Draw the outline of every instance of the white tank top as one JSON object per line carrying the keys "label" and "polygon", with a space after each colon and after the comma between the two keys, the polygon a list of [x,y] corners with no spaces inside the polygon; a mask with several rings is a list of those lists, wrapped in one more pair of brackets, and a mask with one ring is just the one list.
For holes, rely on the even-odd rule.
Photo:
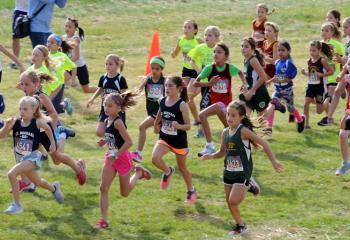
{"label": "white tank top", "polygon": [[[76,62],[77,67],[81,67],[85,65],[86,65],[85,59],[84,56],[82,49],[82,47],[83,41],[82,41],[77,33],[75,33],[74,36],[70,37],[70,38],[65,35],[63,36],[67,42],[72,41],[77,38],[78,40],[79,38],[80,43],[78,47],[79,47],[79,50],[80,54],[79,58]],[[72,52],[72,58],[74,53],[75,52]]]}

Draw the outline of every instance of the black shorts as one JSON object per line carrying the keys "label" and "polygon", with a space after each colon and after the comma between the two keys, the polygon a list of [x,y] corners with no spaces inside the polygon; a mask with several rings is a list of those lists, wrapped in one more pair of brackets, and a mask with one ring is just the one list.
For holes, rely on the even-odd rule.
{"label": "black shorts", "polygon": [[[49,152],[50,144],[51,146],[50,140],[45,132],[45,131],[41,132],[40,133],[40,144],[42,144],[46,151]],[[48,123],[49,126],[52,132],[56,147],[57,149],[57,141],[56,137],[55,132],[52,127],[51,124],[52,123]]]}
{"label": "black shorts", "polygon": [[337,86],[338,83],[337,82],[333,82],[331,83],[327,83],[327,87],[330,86]]}
{"label": "black shorts", "polygon": [[61,103],[64,95],[64,84],[60,86],[61,89],[59,91],[53,99],[51,100],[54,107],[58,114],[64,113],[65,111]]}
{"label": "black shorts", "polygon": [[223,180],[224,184],[227,185],[232,185],[237,183],[238,184],[243,184],[248,187],[250,184],[250,180],[249,180],[244,177],[240,177],[232,179],[231,178],[227,178],[224,173]]}
{"label": "black shorts", "polygon": [[211,103],[210,88],[208,87],[201,87],[201,95],[202,97],[200,103],[200,111],[204,110],[205,109],[211,105]]}
{"label": "black shorts", "polygon": [[190,69],[183,67],[182,72],[182,77],[188,77],[192,79],[193,79],[197,78],[198,74],[196,70],[192,69]]}
{"label": "black shorts", "polygon": [[257,90],[255,95],[254,95],[250,101],[246,101],[244,96],[242,93],[238,96],[240,100],[245,102],[247,106],[248,107],[254,111],[259,112],[257,113],[264,111],[268,106],[271,100],[271,99],[268,92],[266,88],[266,86],[262,86]]}
{"label": "black shorts", "polygon": [[350,130],[350,117],[347,117],[346,122],[345,130]]}
{"label": "black shorts", "polygon": [[316,103],[321,104],[322,104],[325,98],[326,92],[325,86],[322,84],[308,84],[306,91],[306,93],[305,97],[307,97],[315,99]]}
{"label": "black shorts", "polygon": [[[100,111],[99,118],[99,122],[104,122],[108,117],[105,113],[104,109],[102,106]],[[125,124],[126,124],[126,116],[125,112],[121,112],[123,111],[119,112],[119,115],[121,119],[122,119]]]}
{"label": "black shorts", "polygon": [[156,111],[149,111],[151,112],[147,112],[148,116],[149,116],[155,119],[157,115],[158,111],[154,112]]}
{"label": "black shorts", "polygon": [[20,38],[20,37],[15,35],[15,30],[14,32],[15,24],[15,23],[17,19],[20,15],[27,15],[27,12],[19,11],[20,10],[16,10],[13,12],[12,31],[12,37],[15,38]]}
{"label": "black shorts", "polygon": [[80,85],[88,85],[89,83],[89,74],[88,69],[86,65],[79,67],[77,67],[77,75]]}
{"label": "black shorts", "polygon": [[0,82],[1,84],[2,76],[2,69],[0,72]]}

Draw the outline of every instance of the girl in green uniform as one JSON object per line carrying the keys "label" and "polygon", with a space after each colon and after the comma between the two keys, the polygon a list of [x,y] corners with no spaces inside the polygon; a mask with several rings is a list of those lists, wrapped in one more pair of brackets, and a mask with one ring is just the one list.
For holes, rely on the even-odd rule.
{"label": "girl in green uniform", "polygon": [[164,93],[165,87],[164,88],[165,80],[162,72],[165,66],[165,62],[163,58],[158,56],[159,57],[154,57],[150,60],[151,70],[151,75],[145,78],[144,79],[139,88],[140,93],[143,89],[145,90],[146,100],[147,117],[140,123],[139,128],[139,134],[138,145],[137,149],[133,154],[133,160],[140,163],[142,162],[142,152],[146,139],[146,130],[154,125],[154,121],[156,116],[159,109],[159,100],[164,97]]}
{"label": "girl in green uniform", "polygon": [[281,172],[283,168],[279,161],[276,158],[267,142],[253,132],[253,127],[254,127],[247,115],[245,103],[241,101],[232,101],[227,108],[227,120],[229,127],[224,129],[221,136],[222,141],[220,150],[214,153],[206,154],[201,157],[201,160],[205,160],[225,157],[223,177],[225,194],[227,203],[232,216],[236,224],[230,232],[230,234],[243,234],[247,232],[247,228],[240,214],[239,205],[244,199],[246,193],[250,186],[250,180],[252,175],[253,167],[251,152],[251,143],[254,146],[261,146],[269,158],[276,172]]}

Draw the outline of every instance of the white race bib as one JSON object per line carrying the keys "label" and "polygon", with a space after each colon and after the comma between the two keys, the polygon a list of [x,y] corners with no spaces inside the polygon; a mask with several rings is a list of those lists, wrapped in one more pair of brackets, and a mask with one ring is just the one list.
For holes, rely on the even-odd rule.
{"label": "white race bib", "polygon": [[163,97],[163,86],[159,84],[148,84],[147,86],[147,90],[148,96],[146,97],[153,99],[159,99]]}
{"label": "white race bib", "polygon": [[217,93],[227,93],[228,91],[228,79],[220,79],[217,83],[212,86],[212,90]]}
{"label": "white race bib", "polygon": [[15,152],[21,155],[27,155],[31,153],[32,152],[33,144],[33,140],[29,139],[24,139],[16,138],[15,142],[16,140]]}
{"label": "white race bib", "polygon": [[320,81],[316,74],[316,71],[311,71],[309,75],[309,78],[308,83],[313,85],[320,84]]}
{"label": "white race bib", "polygon": [[232,172],[239,172],[243,171],[243,167],[241,158],[239,157],[241,156],[227,156],[227,161],[226,170]]}
{"label": "white race bib", "polygon": [[164,120],[163,118],[162,123],[161,131],[167,135],[171,135],[176,136],[177,134],[177,129],[174,128],[172,124],[173,122],[174,121]]}

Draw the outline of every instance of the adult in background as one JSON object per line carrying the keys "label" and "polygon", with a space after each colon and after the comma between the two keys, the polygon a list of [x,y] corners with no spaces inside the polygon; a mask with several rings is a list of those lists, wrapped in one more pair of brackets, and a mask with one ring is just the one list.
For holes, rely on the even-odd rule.
{"label": "adult in background", "polygon": [[[38,45],[46,45],[48,37],[52,34],[51,28],[51,24],[55,3],[59,8],[64,8],[68,0],[29,0],[29,10],[28,15],[31,19],[30,28],[30,37],[33,48]],[[33,16],[41,7],[43,9],[35,16]]]}
{"label": "adult in background", "polygon": [[[13,15],[12,30],[13,30],[12,41],[12,46],[13,54],[18,58],[19,58],[20,52],[20,39],[21,37],[16,35],[14,30],[15,24],[17,20],[20,15],[27,15],[28,11],[28,0],[16,0],[15,3],[15,7]],[[18,69],[18,68],[17,64],[13,62],[13,63],[9,64],[12,69]]]}

